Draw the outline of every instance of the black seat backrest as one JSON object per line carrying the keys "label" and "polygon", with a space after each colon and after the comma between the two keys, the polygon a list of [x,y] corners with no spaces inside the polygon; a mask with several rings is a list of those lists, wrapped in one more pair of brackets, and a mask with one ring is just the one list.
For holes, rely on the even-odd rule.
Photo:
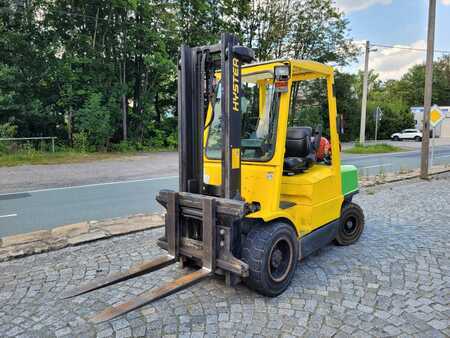
{"label": "black seat backrest", "polygon": [[287,131],[286,150],[285,157],[299,157],[303,158],[308,156],[311,152],[311,145],[312,127],[290,127]]}

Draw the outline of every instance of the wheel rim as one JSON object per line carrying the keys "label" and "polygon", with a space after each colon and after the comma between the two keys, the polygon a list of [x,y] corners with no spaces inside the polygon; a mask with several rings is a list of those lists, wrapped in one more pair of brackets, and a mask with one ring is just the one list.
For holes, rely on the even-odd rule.
{"label": "wheel rim", "polygon": [[343,222],[343,226],[342,229],[345,235],[348,236],[352,236],[356,233],[358,226],[358,222],[355,216],[350,216]]}
{"label": "wheel rim", "polygon": [[268,269],[269,275],[272,280],[276,282],[282,282],[286,277],[288,275],[292,265],[293,257],[293,247],[291,241],[284,237],[280,237],[272,246],[269,256],[268,263]]}

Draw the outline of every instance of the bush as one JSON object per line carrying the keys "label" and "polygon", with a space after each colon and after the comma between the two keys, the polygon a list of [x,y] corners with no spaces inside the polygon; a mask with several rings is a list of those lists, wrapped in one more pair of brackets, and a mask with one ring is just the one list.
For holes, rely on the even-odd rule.
{"label": "bush", "polygon": [[0,138],[12,138],[16,136],[17,130],[17,126],[12,124],[8,122],[9,123],[0,124]]}
{"label": "bush", "polygon": [[177,121],[176,119],[168,119],[158,123],[151,122],[147,127],[149,131],[149,144],[150,148],[157,149],[172,148],[172,149],[177,147],[178,140]]}
{"label": "bush", "polygon": [[135,147],[135,145],[128,141],[124,141],[124,140],[117,144],[114,150],[118,151],[119,152],[131,152],[136,150]]}
{"label": "bush", "polygon": [[171,133],[167,138],[167,146],[170,148],[176,148],[178,144],[178,136],[176,132],[175,133]]}
{"label": "bush", "polygon": [[81,152],[85,152],[89,151],[90,147],[89,146],[88,137],[87,133],[83,132],[73,134],[73,145],[74,149]]}
{"label": "bush", "polygon": [[166,136],[164,132],[162,130],[158,129],[155,128],[153,131],[153,135],[150,140],[150,143],[151,147],[156,148],[162,148],[165,146],[165,142]]}
{"label": "bush", "polygon": [[102,102],[102,95],[99,93],[92,93],[83,107],[77,113],[75,120],[77,129],[82,132],[86,133],[88,142],[90,146],[94,146],[98,150],[104,150],[108,144],[113,131],[110,113],[106,106]]}
{"label": "bush", "polygon": [[[16,136],[17,130],[17,126],[14,125],[10,123],[3,123],[5,124],[0,124],[0,138],[12,138]],[[8,152],[13,145],[7,141],[1,141],[0,144],[0,153],[4,153]]]}

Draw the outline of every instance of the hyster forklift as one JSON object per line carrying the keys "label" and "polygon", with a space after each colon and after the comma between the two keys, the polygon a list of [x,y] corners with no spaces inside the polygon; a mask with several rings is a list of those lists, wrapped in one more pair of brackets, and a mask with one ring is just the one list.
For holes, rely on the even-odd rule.
{"label": "hyster forklift", "polygon": [[[361,208],[351,201],[358,190],[357,170],[354,166],[340,165],[340,149],[332,67],[311,61],[286,59],[250,64],[254,59],[253,50],[239,45],[237,38],[229,34],[222,34],[220,44],[190,48],[182,45],[178,73],[179,166],[179,191],[161,190],[155,199],[166,209],[165,234],[157,243],[168,253],[153,260],[143,262],[125,271],[96,280],[66,293],[66,298],[78,295],[156,270],[177,262],[196,270],[163,286],[144,292],[132,300],[112,306],[92,318],[94,322],[109,320],[181,289],[214,274],[223,276],[227,285],[232,286],[241,281],[261,294],[274,297],[284,292],[291,282],[298,261],[333,241],[339,245],[350,245],[359,239],[364,227],[364,216]],[[326,160],[318,158],[317,154],[322,136],[322,128],[302,125],[288,127],[289,114],[295,114],[299,82],[320,79],[326,83],[331,154]]]}

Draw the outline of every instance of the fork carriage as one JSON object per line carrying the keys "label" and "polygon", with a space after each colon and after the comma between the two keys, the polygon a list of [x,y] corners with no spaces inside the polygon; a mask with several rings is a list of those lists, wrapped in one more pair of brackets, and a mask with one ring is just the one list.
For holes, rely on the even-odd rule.
{"label": "fork carriage", "polygon": [[184,264],[190,261],[197,265],[217,274],[225,274],[227,284],[234,284],[231,274],[241,277],[248,277],[248,265],[234,256],[233,249],[238,248],[239,244],[234,242],[240,237],[232,231],[237,231],[236,226],[248,211],[246,203],[241,201],[183,192],[179,193],[167,190],[161,190],[156,198],[158,202],[167,209],[165,221],[165,236],[158,241],[158,245]]}

